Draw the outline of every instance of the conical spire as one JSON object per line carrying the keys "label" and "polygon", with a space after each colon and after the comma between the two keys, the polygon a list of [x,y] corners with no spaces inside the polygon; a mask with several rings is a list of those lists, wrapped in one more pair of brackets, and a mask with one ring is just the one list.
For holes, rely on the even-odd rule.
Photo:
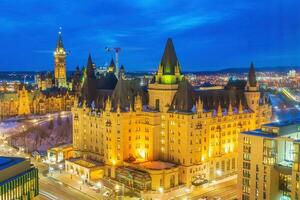
{"label": "conical spire", "polygon": [[141,111],[142,109],[142,99],[140,95],[137,95],[135,98],[135,110],[137,111]]}
{"label": "conical spire", "polygon": [[202,113],[203,111],[203,103],[200,97],[199,96],[197,103],[196,102],[196,107],[197,113]]}
{"label": "conical spire", "polygon": [[[180,72],[179,63],[177,57],[172,40],[171,38],[168,38],[163,55],[161,61],[160,65],[162,68],[163,74],[170,75],[175,75],[175,71],[178,71]],[[178,69],[176,70],[175,70],[177,65]]]}
{"label": "conical spire", "polygon": [[57,50],[59,48],[64,48],[63,42],[62,39],[62,35],[60,31],[58,34],[57,46]]}
{"label": "conical spire", "polygon": [[124,79],[124,74],[125,70],[123,65],[121,65],[118,76],[119,79],[122,78]]}
{"label": "conical spire", "polygon": [[115,67],[115,64],[113,58],[112,58],[110,63],[110,67]]}
{"label": "conical spire", "polygon": [[116,105],[118,102],[119,100],[120,106],[122,111],[125,111],[127,107],[129,107],[131,104],[131,100],[130,95],[131,97],[130,91],[128,88],[128,86],[123,78],[121,77],[118,81],[113,91],[112,96],[112,104],[114,109],[116,109]]}
{"label": "conical spire", "polygon": [[105,102],[105,111],[109,112],[110,110],[111,112],[111,101],[109,95],[107,99]]}
{"label": "conical spire", "polygon": [[117,103],[116,108],[117,106],[117,113],[120,113],[121,109],[120,100],[118,100]]}
{"label": "conical spire", "polygon": [[178,111],[185,112],[190,112],[194,105],[195,94],[193,86],[189,83],[187,79],[184,79],[179,83],[178,88],[178,89],[174,97],[170,108],[174,109]]}
{"label": "conical spire", "polygon": [[112,57],[109,67],[108,65],[108,72],[113,72],[114,74],[116,70],[116,66]]}
{"label": "conical spire", "polygon": [[217,114],[218,116],[222,116],[222,109],[220,100],[218,106],[217,110]]}
{"label": "conical spire", "polygon": [[86,73],[88,77],[95,77],[95,75],[93,63],[91,56],[91,54],[89,54],[87,64]]}
{"label": "conical spire", "polygon": [[251,63],[248,75],[248,83],[250,87],[256,87],[257,85],[257,83],[255,71],[253,62],[251,62]]}
{"label": "conical spire", "polygon": [[243,113],[243,108],[242,101],[240,99],[238,110],[239,113]]}

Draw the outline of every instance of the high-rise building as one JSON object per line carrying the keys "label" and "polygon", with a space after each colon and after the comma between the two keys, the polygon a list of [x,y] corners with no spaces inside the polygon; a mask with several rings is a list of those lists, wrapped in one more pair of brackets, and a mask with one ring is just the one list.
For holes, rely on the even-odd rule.
{"label": "high-rise building", "polygon": [[[148,86],[141,86],[140,81],[123,79],[123,75],[117,80],[112,70],[98,79],[94,75],[94,70],[91,58],[89,57],[85,79],[81,96],[72,109],[73,119],[73,146],[81,163],[90,163],[94,166],[94,160],[101,164],[104,175],[141,190],[166,190],[179,185],[198,185],[208,180],[213,180],[236,173],[237,169],[237,137],[240,132],[257,129],[263,124],[269,122],[272,114],[272,110],[267,98],[260,92],[256,79],[253,63],[251,65],[247,81],[239,80],[229,82],[223,89],[213,90],[195,90],[181,72],[180,65],[171,39],[168,39],[162,58],[157,71],[151,82]],[[68,161],[67,171],[72,171],[88,179],[92,179],[93,174],[89,174],[78,168],[78,162]]]}
{"label": "high-rise building", "polygon": [[54,54],[54,70],[55,86],[60,87],[67,87],[66,74],[66,51],[65,51],[62,39],[61,32],[59,32],[56,48]]}
{"label": "high-rise building", "polygon": [[28,200],[37,199],[39,192],[38,169],[34,167],[30,164],[30,160],[22,158],[12,157],[0,157],[0,200],[18,200],[16,199],[24,200]]}
{"label": "high-rise building", "polygon": [[246,131],[241,133],[238,141],[239,145],[238,150],[238,185],[239,199],[244,200],[296,200],[300,199],[300,139],[300,120],[294,120],[296,121],[270,123],[263,125],[261,129],[250,131]]}

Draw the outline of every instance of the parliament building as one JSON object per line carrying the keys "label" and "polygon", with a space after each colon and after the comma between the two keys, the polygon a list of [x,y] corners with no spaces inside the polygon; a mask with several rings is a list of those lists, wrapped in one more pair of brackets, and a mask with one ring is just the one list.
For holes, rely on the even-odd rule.
{"label": "parliament building", "polygon": [[75,100],[75,104],[72,109],[73,121],[73,146],[77,157],[66,161],[66,170],[84,177],[89,180],[105,176],[141,191],[167,191],[174,187],[197,185],[237,173],[237,159],[238,137],[239,133],[260,128],[262,124],[268,123],[271,119],[272,109],[266,96],[260,92],[253,64],[251,64],[247,81],[241,80],[231,80],[223,89],[207,90],[196,90],[182,74],[180,64],[175,51],[172,40],[168,39],[156,73],[147,86],[141,86],[139,80],[126,80],[124,73],[124,67],[121,68],[119,78],[113,73],[115,65],[112,61],[108,72],[96,78],[91,55],[88,60],[85,77],[80,97]]}
{"label": "parliament building", "polygon": [[[36,77],[36,82],[37,88],[30,87],[30,85],[21,84],[17,86],[14,92],[4,92],[0,93],[0,119],[16,116],[20,116],[32,114],[43,114],[55,112],[71,110],[72,105],[73,106],[75,97],[73,88],[69,89],[67,86],[66,73],[66,52],[64,48],[62,40],[61,33],[59,33],[57,43],[54,54],[54,79],[51,73],[43,74],[38,74]],[[75,73],[73,80],[76,78]],[[72,82],[72,85],[76,85],[76,84]]]}

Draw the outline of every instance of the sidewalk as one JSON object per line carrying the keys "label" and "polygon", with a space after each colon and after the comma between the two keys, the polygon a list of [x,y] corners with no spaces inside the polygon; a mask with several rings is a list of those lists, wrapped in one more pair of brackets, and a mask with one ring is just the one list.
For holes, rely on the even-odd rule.
{"label": "sidewalk", "polygon": [[214,181],[205,185],[195,188],[194,187],[189,197],[192,198],[198,196],[207,192],[212,188],[216,189],[219,188],[223,188],[232,185],[236,185],[237,183],[237,175],[233,175],[228,177],[227,177],[223,179],[217,180],[219,181]]}
{"label": "sidewalk", "polygon": [[56,172],[51,176],[48,177],[51,178],[60,183],[60,184],[64,184],[83,193],[88,196],[94,199],[104,199],[104,198],[101,193],[102,192],[107,189],[103,189],[102,187],[101,192],[98,192],[97,192],[90,187],[92,186],[89,186],[85,183],[83,184],[79,177],[77,177],[73,175],[71,180],[71,175],[69,174],[64,173],[60,174],[59,172]]}

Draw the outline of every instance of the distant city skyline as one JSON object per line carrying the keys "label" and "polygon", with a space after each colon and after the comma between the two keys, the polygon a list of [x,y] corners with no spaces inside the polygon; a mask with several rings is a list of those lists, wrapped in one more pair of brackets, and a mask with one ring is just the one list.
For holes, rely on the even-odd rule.
{"label": "distant city skyline", "polygon": [[172,37],[180,63],[185,71],[210,71],[228,68],[248,68],[252,60],[257,67],[276,66],[300,66],[300,14],[298,10],[300,2],[295,0],[277,0],[260,2],[255,2],[248,0],[240,1],[222,0],[212,1],[207,0],[199,1],[195,0],[185,1],[160,1],[156,0],[100,1],[95,2],[77,1],[61,1],[57,3],[48,0],[44,1],[29,0],[16,2],[3,0],[0,4],[0,21],[2,25],[0,32],[0,42],[2,46],[0,53],[0,71],[52,71],[54,67],[53,54],[56,44],[59,27],[62,27],[62,33],[65,49],[71,53],[67,58],[67,70],[73,70],[77,65],[81,66],[86,65],[88,54],[91,53],[95,64],[103,66],[110,61],[112,54],[104,51],[105,47],[121,47],[120,57],[120,64],[124,64],[126,71],[155,71],[161,58],[165,43],[168,37]]}

